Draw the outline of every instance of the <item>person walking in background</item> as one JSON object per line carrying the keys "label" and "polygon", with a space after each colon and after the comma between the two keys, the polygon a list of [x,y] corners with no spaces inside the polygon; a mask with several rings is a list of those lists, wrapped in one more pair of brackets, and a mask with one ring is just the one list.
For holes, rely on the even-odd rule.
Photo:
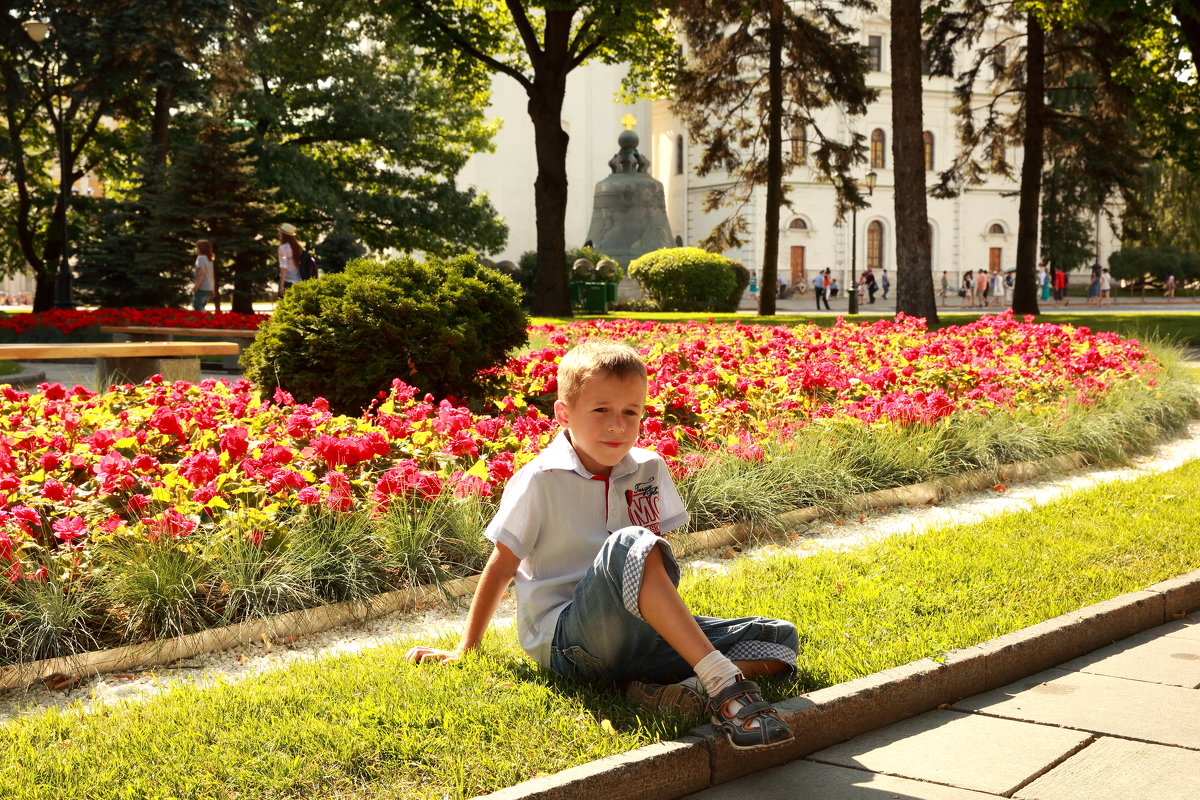
{"label": "person walking in background", "polygon": [[827,311],[830,309],[827,294],[826,280],[829,278],[825,272],[818,272],[812,281],[816,300],[816,307],[819,311],[823,302]]}
{"label": "person walking in background", "polygon": [[947,271],[943,271],[940,280],[940,293],[941,303],[945,305],[949,289],[949,280]]}
{"label": "person walking in background", "polygon": [[196,255],[192,293],[192,308],[197,311],[203,311],[215,288],[215,258],[214,249],[210,241],[206,239],[201,239],[195,242],[194,250]]}
{"label": "person walking in background", "polygon": [[1164,293],[1163,296],[1169,301],[1174,299],[1176,287],[1176,282],[1174,274],[1169,274],[1166,280]]}
{"label": "person walking in background", "polygon": [[870,267],[868,267],[864,275],[865,283],[865,287],[868,297],[868,302],[873,304],[875,301],[875,295],[878,288],[876,279]]}
{"label": "person walking in background", "polygon": [[981,270],[976,274],[975,283],[975,300],[976,304],[982,307],[987,307],[989,304],[989,280],[987,272]]}
{"label": "person walking in background", "polygon": [[1051,278],[1050,273],[1043,269],[1039,269],[1039,278],[1040,300],[1044,302],[1049,300],[1051,295]]}
{"label": "person walking in background", "polygon": [[889,292],[891,285],[891,281],[885,268],[881,273],[881,277],[880,281],[882,290],[882,298],[887,301]]}
{"label": "person walking in background", "polygon": [[279,269],[279,285],[278,296],[282,298],[287,288],[300,281],[299,260],[303,249],[296,238],[296,228],[289,223],[284,223],[279,226],[280,244],[278,249]]}
{"label": "person walking in background", "polygon": [[963,308],[972,307],[974,304],[974,275],[973,271],[969,270],[963,276],[959,292],[961,299],[961,305]]}
{"label": "person walking in background", "polygon": [[1101,306],[1108,305],[1112,305],[1111,290],[1111,277],[1108,268],[1104,267],[1101,272],[1098,280],[1099,288],[1099,303]]}

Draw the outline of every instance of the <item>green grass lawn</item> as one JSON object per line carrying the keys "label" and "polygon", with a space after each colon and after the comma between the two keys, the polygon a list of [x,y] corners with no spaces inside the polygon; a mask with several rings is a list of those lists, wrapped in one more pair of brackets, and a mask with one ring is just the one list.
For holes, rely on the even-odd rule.
{"label": "green grass lawn", "polygon": [[[469,797],[654,741],[676,737],[700,720],[641,713],[611,691],[573,685],[537,670],[517,649],[513,631],[489,634],[485,654],[455,666],[409,666],[402,657],[410,642],[292,667],[216,688],[176,688],[158,697],[89,713],[79,709],[32,714],[0,725],[0,785],[11,798],[295,798]],[[981,522],[897,537],[843,553],[821,552],[805,557],[786,552],[731,562],[727,574],[691,573],[684,577],[683,594],[698,613],[722,615],[761,614],[791,619],[801,630],[800,673],[792,680],[771,685],[767,692],[776,699],[973,644],[1200,567],[1200,462],[1191,462],[1168,473],[1083,491],[1027,511],[1012,512]]]}

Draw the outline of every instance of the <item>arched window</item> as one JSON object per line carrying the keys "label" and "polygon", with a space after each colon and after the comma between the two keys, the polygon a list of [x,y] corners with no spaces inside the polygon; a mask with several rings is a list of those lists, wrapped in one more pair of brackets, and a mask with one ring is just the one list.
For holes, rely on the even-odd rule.
{"label": "arched window", "polygon": [[866,259],[867,268],[874,270],[883,269],[883,226],[880,221],[874,220],[867,226]]}
{"label": "arched window", "polygon": [[988,232],[990,234],[997,234],[1002,235],[1006,233],[1005,227],[1000,223],[994,223],[989,227]]}
{"label": "arched window", "polygon": [[872,131],[870,139],[871,165],[872,169],[882,169],[886,167],[885,155],[886,141],[886,135],[882,129],[876,129]]}
{"label": "arched window", "polygon": [[926,171],[934,171],[934,137],[931,131],[923,131],[924,153],[924,167]]}
{"label": "arched window", "polygon": [[681,175],[684,171],[684,140],[682,135],[677,135],[675,142],[675,175]]}
{"label": "arched window", "polygon": [[796,217],[790,221],[789,226],[788,226],[790,230],[805,231],[809,229],[808,223],[802,217]]}

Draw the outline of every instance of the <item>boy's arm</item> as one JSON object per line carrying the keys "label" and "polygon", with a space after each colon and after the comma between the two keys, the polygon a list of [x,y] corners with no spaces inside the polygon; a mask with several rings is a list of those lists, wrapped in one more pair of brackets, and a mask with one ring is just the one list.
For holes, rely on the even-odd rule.
{"label": "boy's arm", "polygon": [[425,646],[417,646],[409,650],[405,657],[412,663],[422,663],[427,660],[442,662],[459,661],[465,652],[478,648],[485,632],[505,591],[515,575],[521,560],[505,545],[497,543],[481,574],[468,614],[466,627],[459,645],[455,650],[447,651]]}

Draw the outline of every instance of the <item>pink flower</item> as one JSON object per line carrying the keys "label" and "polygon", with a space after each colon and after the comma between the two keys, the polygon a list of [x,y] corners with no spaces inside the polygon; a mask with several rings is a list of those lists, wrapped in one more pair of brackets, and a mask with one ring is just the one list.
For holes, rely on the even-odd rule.
{"label": "pink flower", "polygon": [[220,460],[216,454],[209,452],[202,452],[185,458],[179,463],[178,472],[194,486],[202,486],[214,480],[221,473]]}
{"label": "pink flower", "polygon": [[54,522],[52,526],[55,537],[61,540],[69,547],[74,546],[75,540],[86,536],[86,524],[82,517],[75,516]]}
{"label": "pink flower", "polygon": [[297,494],[297,499],[301,504],[308,505],[315,505],[321,503],[321,493],[319,489],[311,485],[300,490]]}
{"label": "pink flower", "polygon": [[221,451],[228,453],[231,459],[235,461],[243,456],[248,450],[248,431],[246,427],[237,426],[227,428],[220,438],[220,447]]}
{"label": "pink flower", "polygon": [[74,491],[74,487],[63,484],[53,479],[48,479],[43,485],[40,493],[43,498],[58,502],[65,501],[69,501],[72,497]]}
{"label": "pink flower", "polygon": [[329,471],[324,478],[324,482],[331,488],[325,502],[330,509],[338,511],[348,511],[353,503],[353,497],[348,479],[343,473],[336,471]]}

